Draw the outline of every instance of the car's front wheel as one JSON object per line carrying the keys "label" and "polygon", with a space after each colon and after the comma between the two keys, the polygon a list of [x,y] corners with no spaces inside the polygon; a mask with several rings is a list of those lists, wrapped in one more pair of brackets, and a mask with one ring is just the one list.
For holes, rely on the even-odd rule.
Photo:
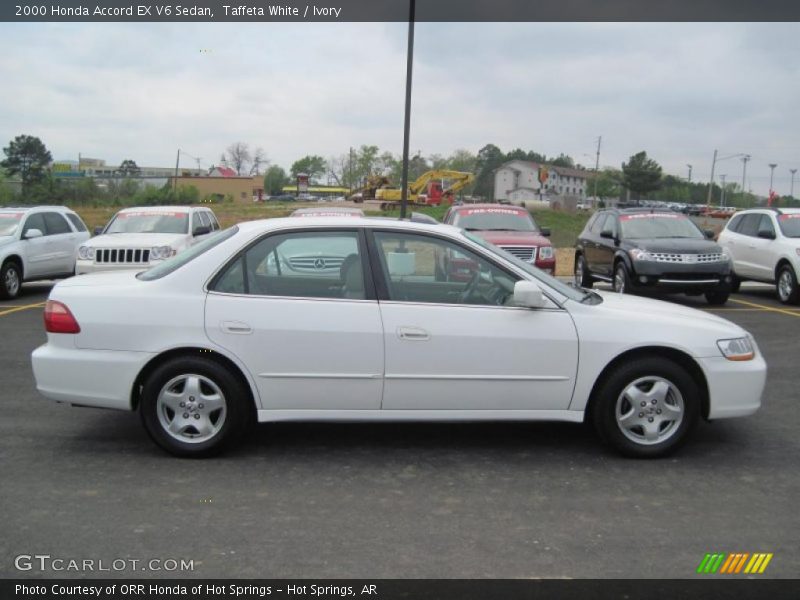
{"label": "car's front wheel", "polygon": [[11,299],[16,298],[20,291],[22,279],[18,264],[12,260],[7,260],[0,270],[0,298],[7,299]]}
{"label": "car's front wheel", "polygon": [[725,304],[729,300],[730,293],[726,291],[714,291],[705,293],[705,297],[708,303],[713,306],[720,306]]}
{"label": "car's front wheel", "polygon": [[589,289],[593,287],[593,279],[590,274],[583,255],[578,255],[575,262],[574,278],[574,282],[576,286]]}
{"label": "car's front wheel", "polygon": [[653,458],[663,456],[675,450],[685,439],[698,420],[700,404],[700,388],[685,368],[668,359],[653,356],[632,360],[615,368],[605,379],[597,391],[591,409],[593,422],[601,438],[624,455],[639,458]]}
{"label": "car's front wheel", "polygon": [[619,261],[616,266],[614,272],[614,276],[612,284],[613,290],[618,293],[622,294],[630,292],[630,276],[624,262]]}
{"label": "car's front wheel", "polygon": [[797,304],[800,299],[800,291],[794,270],[790,265],[786,264],[779,270],[776,285],[776,289],[779,300],[785,304]]}
{"label": "car's front wheel", "polygon": [[161,447],[174,455],[184,457],[203,457],[215,454],[242,437],[251,420],[252,408],[249,392],[243,383],[227,369],[215,361],[200,357],[183,357],[170,360],[154,370],[144,381],[141,394],[140,411],[143,424],[150,437]]}

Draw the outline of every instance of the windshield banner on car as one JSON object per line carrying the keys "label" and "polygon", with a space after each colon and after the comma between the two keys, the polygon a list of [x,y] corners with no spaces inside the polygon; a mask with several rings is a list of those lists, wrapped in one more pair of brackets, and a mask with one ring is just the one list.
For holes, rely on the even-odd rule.
{"label": "windshield banner on car", "polygon": [[138,211],[132,212],[119,213],[118,218],[147,217],[159,216],[168,217],[177,217],[181,218],[187,216],[187,212],[176,212],[154,211]]}
{"label": "windshield banner on car", "polygon": [[506,214],[515,216],[520,214],[520,211],[512,209],[496,208],[476,208],[464,210],[462,214],[468,216],[478,214]]}
{"label": "windshield banner on car", "polygon": [[660,213],[656,214],[652,213],[642,213],[644,214],[622,215],[619,220],[625,221],[637,219],[645,219],[649,218],[651,219],[658,218],[681,219],[686,219],[685,215],[676,214]]}

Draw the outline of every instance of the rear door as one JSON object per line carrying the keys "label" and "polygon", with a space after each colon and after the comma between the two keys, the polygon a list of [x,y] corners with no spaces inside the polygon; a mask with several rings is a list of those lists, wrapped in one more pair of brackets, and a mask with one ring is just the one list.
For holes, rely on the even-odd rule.
{"label": "rear door", "polygon": [[376,410],[380,408],[384,369],[383,331],[379,308],[366,266],[363,235],[357,229],[333,230],[298,231],[265,236],[231,261],[210,286],[206,306],[206,333],[212,340],[230,351],[242,360],[256,381],[264,410]]}

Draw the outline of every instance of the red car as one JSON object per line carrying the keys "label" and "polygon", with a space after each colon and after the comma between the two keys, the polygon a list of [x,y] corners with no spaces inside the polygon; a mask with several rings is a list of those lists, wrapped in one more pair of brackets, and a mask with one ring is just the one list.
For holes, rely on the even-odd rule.
{"label": "red car", "polygon": [[[507,205],[489,204],[473,204],[469,205],[456,205],[449,208],[444,217],[443,222],[469,231],[522,260],[551,274],[555,273],[556,263],[555,252],[549,239],[550,233],[549,229],[539,227],[525,208]],[[469,278],[468,265],[460,265],[452,260],[447,271],[451,279]]]}

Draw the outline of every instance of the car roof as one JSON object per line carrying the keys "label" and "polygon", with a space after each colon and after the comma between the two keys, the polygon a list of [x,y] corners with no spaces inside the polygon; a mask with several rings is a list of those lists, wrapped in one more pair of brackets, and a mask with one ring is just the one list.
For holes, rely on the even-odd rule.
{"label": "car roof", "polygon": [[362,209],[353,207],[306,207],[297,209],[289,216],[300,216],[309,217],[313,216],[328,217],[333,216],[338,217],[351,215],[356,216],[364,216],[364,212]]}
{"label": "car roof", "polygon": [[207,207],[201,207],[185,205],[181,206],[176,205],[172,206],[167,206],[157,205],[155,206],[141,206],[127,207],[119,211],[120,213],[145,211],[150,212],[164,212],[187,211],[194,209],[204,209],[208,210]]}
{"label": "car roof", "polygon": [[478,203],[474,204],[453,205],[451,210],[457,211],[475,209],[496,209],[513,210],[523,212],[528,212],[526,208],[510,204],[492,203]]}
{"label": "car roof", "polygon": [[374,229],[394,229],[412,232],[445,232],[451,234],[458,234],[462,231],[457,227],[439,223],[433,224],[397,219],[366,218],[356,216],[344,215],[333,221],[328,217],[310,217],[299,219],[291,217],[273,218],[242,222],[237,225],[241,231],[246,232],[265,231],[283,229],[290,229],[324,227],[330,227],[335,223],[335,228],[366,227]]}
{"label": "car roof", "polygon": [[68,212],[75,212],[67,206],[45,205],[38,205],[34,206],[26,205],[24,206],[4,206],[0,207],[0,211],[5,212],[27,212],[35,210],[52,210]]}

